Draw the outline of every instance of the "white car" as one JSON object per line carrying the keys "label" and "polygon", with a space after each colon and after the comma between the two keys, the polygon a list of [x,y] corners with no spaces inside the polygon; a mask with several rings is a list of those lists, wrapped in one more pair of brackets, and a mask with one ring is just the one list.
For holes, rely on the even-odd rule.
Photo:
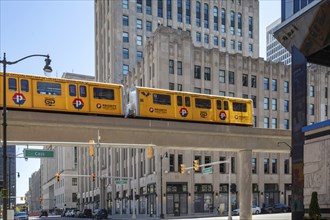
{"label": "white car", "polygon": [[[261,208],[257,206],[253,206],[252,209],[252,214],[260,214],[261,212]],[[237,209],[233,210],[233,215],[239,215],[240,213],[240,209]]]}
{"label": "white car", "polygon": [[25,212],[18,212],[14,214],[14,219],[17,220],[28,220],[29,218],[27,213]]}

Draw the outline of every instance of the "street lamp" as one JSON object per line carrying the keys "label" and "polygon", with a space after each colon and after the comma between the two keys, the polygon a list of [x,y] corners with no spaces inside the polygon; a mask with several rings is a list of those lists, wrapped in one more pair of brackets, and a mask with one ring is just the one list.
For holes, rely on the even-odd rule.
{"label": "street lamp", "polygon": [[16,61],[11,62],[6,60],[6,53],[4,53],[3,60],[0,60],[0,63],[3,64],[3,125],[2,123],[3,131],[3,188],[3,220],[7,220],[7,167],[7,105],[6,88],[7,84],[6,75],[6,66],[15,64],[21,61],[31,57],[46,57],[45,61],[46,63],[44,67],[44,72],[52,72],[52,68],[50,66],[51,60],[48,55],[36,54],[27,56],[20,59]]}
{"label": "street lamp", "polygon": [[164,218],[163,207],[163,189],[162,191],[163,187],[163,183],[162,179],[163,171],[162,166],[164,157],[166,159],[168,158],[168,154],[166,151],[165,154],[160,156],[161,162],[160,174],[161,179],[160,183],[161,193],[160,192],[161,196],[160,194],[161,203],[161,207],[160,218],[162,219]]}

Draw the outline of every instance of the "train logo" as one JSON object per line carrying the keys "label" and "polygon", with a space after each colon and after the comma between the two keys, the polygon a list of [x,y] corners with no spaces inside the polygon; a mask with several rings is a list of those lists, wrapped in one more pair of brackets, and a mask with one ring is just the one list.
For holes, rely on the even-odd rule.
{"label": "train logo", "polygon": [[84,105],[84,103],[82,99],[76,98],[75,98],[72,103],[74,107],[74,108],[78,109],[82,109]]}
{"label": "train logo", "polygon": [[150,107],[149,110],[151,113],[154,112],[154,108]]}
{"label": "train logo", "polygon": [[180,111],[180,115],[183,117],[187,117],[188,115],[188,110],[185,108],[181,108]]}
{"label": "train logo", "polygon": [[25,94],[19,93],[15,93],[12,98],[12,100],[13,100],[15,104],[19,105],[23,105],[25,103],[26,99],[24,95]]}
{"label": "train logo", "polygon": [[221,111],[219,115],[220,119],[222,120],[226,120],[226,113],[223,111]]}

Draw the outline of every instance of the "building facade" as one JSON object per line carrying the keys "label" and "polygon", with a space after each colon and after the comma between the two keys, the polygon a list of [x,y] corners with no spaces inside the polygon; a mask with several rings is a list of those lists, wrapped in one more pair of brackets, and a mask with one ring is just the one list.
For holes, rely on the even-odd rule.
{"label": "building facade", "polygon": [[41,204],[42,202],[42,197],[41,188],[42,190],[41,183],[41,170],[39,169],[38,171],[34,172],[30,178],[29,179],[29,192],[28,197],[29,195],[28,202],[29,212],[33,213],[40,212],[40,211],[42,208]]}
{"label": "building facade", "polygon": [[136,63],[142,61],[143,53],[143,48],[148,39],[159,26],[165,26],[186,31],[190,34],[194,45],[211,49],[215,48],[220,51],[227,51],[230,53],[237,53],[255,58],[259,57],[259,0],[225,0],[221,1],[207,0],[194,1],[192,0],[141,0],[133,1],[129,0],[115,1],[105,1],[95,0],[95,45],[96,81],[116,83],[123,83],[124,77],[131,70],[135,67]]}
{"label": "building facade", "polygon": [[[312,0],[281,0],[281,20],[284,21],[288,18],[302,9],[309,4],[315,0]],[[321,0],[316,0],[317,1],[323,1]]]}

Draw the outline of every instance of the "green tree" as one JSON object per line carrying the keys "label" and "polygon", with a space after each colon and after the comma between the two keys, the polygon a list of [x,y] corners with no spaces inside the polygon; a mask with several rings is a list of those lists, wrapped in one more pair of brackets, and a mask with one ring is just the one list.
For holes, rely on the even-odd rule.
{"label": "green tree", "polygon": [[309,210],[309,215],[310,219],[315,220],[320,220],[321,216],[320,212],[320,208],[318,202],[318,196],[317,192],[312,192],[311,203],[310,201]]}

